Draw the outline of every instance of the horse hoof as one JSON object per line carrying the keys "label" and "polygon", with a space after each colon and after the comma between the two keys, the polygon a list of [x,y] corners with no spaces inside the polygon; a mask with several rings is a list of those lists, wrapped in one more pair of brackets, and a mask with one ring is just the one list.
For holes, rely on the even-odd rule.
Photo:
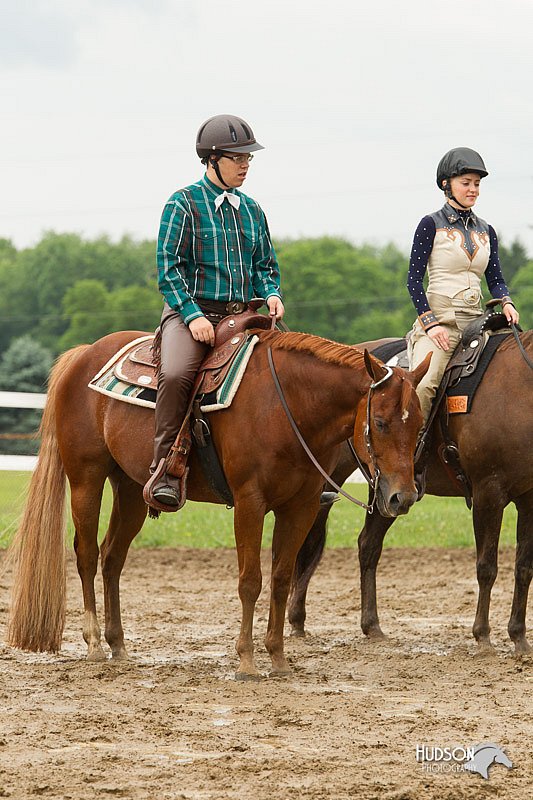
{"label": "horse hoof", "polygon": [[257,682],[262,680],[263,676],[258,672],[248,673],[250,672],[235,672],[235,680],[242,682]]}
{"label": "horse hoof", "polygon": [[305,638],[306,634],[305,630],[304,628],[300,628],[292,627],[291,633],[289,634],[293,637],[300,638]]}
{"label": "horse hoof", "polygon": [[101,662],[107,660],[106,655],[101,646],[99,646],[90,649],[87,654],[86,660],[90,662]]}
{"label": "horse hoof", "polygon": [[112,652],[112,659],[115,661],[129,661],[129,656],[127,650],[124,647]]}
{"label": "horse hoof", "polygon": [[478,641],[476,650],[474,653],[474,658],[490,658],[496,654],[495,649],[489,639],[488,641]]}
{"label": "horse hoof", "polygon": [[372,628],[365,632],[366,637],[371,641],[381,641],[386,639],[387,637],[383,632],[380,627],[375,627],[377,628]]}
{"label": "horse hoof", "polygon": [[269,678],[284,678],[288,677],[292,675],[292,670],[289,668],[284,668],[282,669],[272,669],[269,673]]}
{"label": "horse hoof", "polygon": [[520,656],[532,654],[533,650],[526,639],[515,642],[515,656]]}

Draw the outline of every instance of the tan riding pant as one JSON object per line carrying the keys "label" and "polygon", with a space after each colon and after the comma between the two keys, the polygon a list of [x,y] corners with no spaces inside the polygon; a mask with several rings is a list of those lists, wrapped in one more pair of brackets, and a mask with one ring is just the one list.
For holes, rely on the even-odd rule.
{"label": "tan riding pant", "polygon": [[483,313],[480,306],[469,307],[461,301],[444,297],[440,295],[427,296],[432,309],[439,322],[448,332],[450,343],[449,350],[443,352],[423,329],[417,319],[408,335],[408,352],[410,369],[417,367],[424,359],[429,352],[433,353],[428,371],[416,389],[425,422],[428,419],[433,401],[447,365],[457,345],[461,339],[462,332],[475,318]]}

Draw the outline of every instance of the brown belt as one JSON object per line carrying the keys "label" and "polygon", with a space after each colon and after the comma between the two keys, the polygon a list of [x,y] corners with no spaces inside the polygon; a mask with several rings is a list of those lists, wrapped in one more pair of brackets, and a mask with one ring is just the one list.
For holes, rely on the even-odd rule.
{"label": "brown belt", "polygon": [[206,315],[215,315],[219,316],[234,315],[242,313],[248,308],[248,304],[240,301],[230,301],[226,302],[222,301],[196,299],[197,304]]}

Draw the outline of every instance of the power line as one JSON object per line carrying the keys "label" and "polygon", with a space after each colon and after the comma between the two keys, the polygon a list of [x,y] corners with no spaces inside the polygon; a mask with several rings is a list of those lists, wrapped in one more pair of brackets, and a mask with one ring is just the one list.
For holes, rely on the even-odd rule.
{"label": "power line", "polygon": [[[380,297],[362,296],[355,298],[320,298],[308,300],[290,302],[287,310],[316,307],[334,307],[349,306],[356,307],[365,306],[396,305],[401,306],[410,302],[408,296],[393,295]],[[30,320],[38,320],[42,322],[67,321],[73,319],[82,313],[98,319],[112,319],[121,314],[130,314],[135,312],[134,308],[103,311],[95,311],[83,309],[72,314],[46,314],[33,313],[29,315],[2,315],[3,322],[26,322]],[[158,309],[153,309],[154,314],[160,313]]]}

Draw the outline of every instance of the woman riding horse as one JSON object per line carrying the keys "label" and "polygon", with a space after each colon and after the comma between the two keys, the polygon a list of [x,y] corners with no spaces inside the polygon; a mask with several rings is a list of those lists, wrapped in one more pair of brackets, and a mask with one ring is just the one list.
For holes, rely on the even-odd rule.
{"label": "woman riding horse", "polygon": [[[533,405],[533,329],[519,334],[520,345],[510,334],[497,349],[488,367],[468,413],[450,415],[448,422],[450,435],[458,445],[462,467],[472,487],[473,508],[472,512],[477,555],[476,564],[479,593],[473,629],[474,636],[481,647],[490,647],[489,609],[492,589],[498,573],[498,545],[504,509],[512,502],[517,508],[515,578],[515,585],[508,631],[518,654],[532,652],[526,634],[526,616],[529,588],[533,573],[533,420],[531,412]],[[382,515],[378,507],[371,515],[368,511],[358,541],[361,595],[361,629],[370,638],[383,637],[378,617],[376,575],[385,536],[395,519]],[[333,503],[322,506],[299,552],[292,581],[289,620],[296,634],[303,635],[306,616],[306,598],[309,583],[320,561],[326,541],[326,522]],[[427,442],[427,493],[439,497],[464,496],[440,455],[441,436],[437,434]],[[331,478],[341,486],[358,465],[346,441]],[[391,340],[382,339],[356,344],[372,352]]]}
{"label": "woman riding horse", "polygon": [[[480,192],[480,180],[488,175],[481,155],[468,148],[460,147],[448,151],[439,162],[437,169],[437,186],[445,192],[446,202],[440,210],[422,218],[415,232],[408,273],[408,290],[419,315],[408,337],[411,369],[422,362],[429,352],[433,353],[429,369],[417,390],[424,418],[427,422],[433,400],[448,362],[461,338],[461,333],[472,320],[483,313],[481,306],[481,277],[484,273],[491,296],[500,300],[508,322],[518,323],[519,315],[512,301],[503,277],[498,254],[498,241],[494,228],[472,212]],[[423,280],[427,270],[429,278],[427,292],[423,286]]]}

